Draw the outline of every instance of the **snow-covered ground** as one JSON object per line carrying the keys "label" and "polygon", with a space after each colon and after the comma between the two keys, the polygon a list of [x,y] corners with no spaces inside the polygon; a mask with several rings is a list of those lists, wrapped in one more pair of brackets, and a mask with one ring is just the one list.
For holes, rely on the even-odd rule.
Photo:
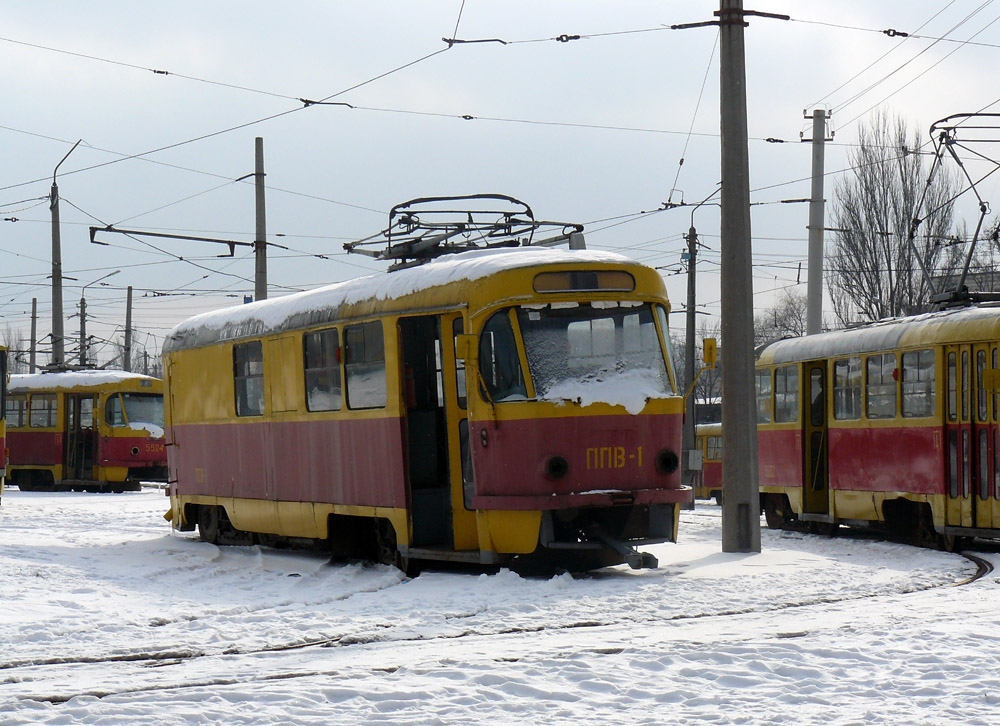
{"label": "snow-covered ground", "polygon": [[0,724],[535,724],[1000,724],[1000,581],[996,573],[959,587],[977,568],[963,557],[867,539],[819,537],[763,530],[760,555],[721,554],[719,509],[707,503],[681,515],[680,543],[647,548],[661,560],[658,570],[606,569],[584,577],[523,578],[506,570],[494,574],[430,571],[410,580],[385,565],[329,564],[320,554],[251,548],[219,548],[173,532],[161,516],[168,502],[159,489],[127,494],[24,493],[8,488],[0,512]]}

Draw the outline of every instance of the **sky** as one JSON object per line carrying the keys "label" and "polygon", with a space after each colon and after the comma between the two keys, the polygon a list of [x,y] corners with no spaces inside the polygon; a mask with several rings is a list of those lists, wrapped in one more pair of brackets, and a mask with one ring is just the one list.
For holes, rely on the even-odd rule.
{"label": "sky", "polygon": [[[80,141],[58,169],[66,333],[77,335],[81,292],[87,299],[88,326],[100,361],[113,354],[101,341],[119,337],[125,321],[125,288],[133,286],[135,341],[155,355],[170,328],[193,314],[241,303],[253,290],[253,252],[207,243],[101,234],[90,244],[90,225],[252,241],[254,232],[254,137],[263,137],[268,242],[269,297],[384,271],[384,263],[344,252],[343,244],[384,230],[392,206],[422,196],[502,193],[524,200],[539,218],[584,224],[588,248],[619,252],[662,269],[675,308],[682,309],[687,282],[680,272],[683,238],[693,221],[702,243],[698,277],[698,305],[708,323],[719,315],[719,208],[713,204],[720,176],[717,27],[671,29],[673,25],[712,20],[714,2],[545,2],[462,0],[414,2],[175,2],[164,8],[110,0],[89,4],[8,0],[0,40],[0,64],[7,69],[0,135],[0,327],[28,336],[32,297],[38,300],[40,338],[50,332],[51,227],[47,199],[56,165]],[[776,0],[752,10],[789,15],[790,20],[753,17],[745,29],[755,305],[760,312],[786,290],[805,292],[808,204],[781,202],[808,197],[811,157],[806,109],[825,108],[832,113],[826,156],[826,199],[845,176],[858,128],[878,106],[902,117],[925,142],[931,122],[958,113],[991,110],[1000,95],[992,71],[1000,43],[1000,6],[989,0],[805,3]],[[958,211],[974,223],[974,208],[962,200]],[[982,189],[987,200],[998,191],[992,178]],[[444,37],[492,42],[446,44]],[[347,104],[306,106],[301,99]]]}
{"label": "sky", "polygon": [[[703,503],[681,514],[678,542],[643,547],[660,559],[658,569],[608,568],[581,576],[523,577],[511,571],[457,571],[430,567],[414,579],[387,565],[329,561],[319,552],[216,546],[198,540],[197,534],[172,532],[160,515],[168,502],[156,488],[118,495],[24,492],[8,487],[0,511],[0,640],[0,711],[4,725],[327,724],[760,724],[930,726],[993,726],[1000,716],[996,571],[975,580],[977,565],[962,556],[849,534],[827,537],[763,529],[761,553],[720,553],[720,507]],[[975,550],[992,565],[1000,564],[1000,554],[988,545]]]}

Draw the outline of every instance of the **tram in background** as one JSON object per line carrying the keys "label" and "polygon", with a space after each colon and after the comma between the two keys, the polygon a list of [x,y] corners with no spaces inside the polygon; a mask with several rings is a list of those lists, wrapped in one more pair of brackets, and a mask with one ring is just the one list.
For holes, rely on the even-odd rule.
{"label": "tram in background", "polygon": [[6,427],[6,402],[8,375],[8,353],[6,347],[0,346],[0,501],[1,503],[5,485],[5,479],[8,456],[5,433]]}
{"label": "tram in background", "polygon": [[851,329],[774,342],[759,351],[756,375],[760,492],[769,527],[805,527],[818,532],[830,532],[840,524],[880,527],[952,550],[963,537],[1000,537],[1000,390],[1000,308],[983,305],[884,321]]}
{"label": "tram in background", "polygon": [[696,499],[714,499],[717,505],[721,505],[723,496],[722,475],[722,458],[723,452],[721,423],[711,423],[696,425],[696,448],[701,454],[701,471],[697,473],[696,483],[694,491]]}
{"label": "tram in background", "polygon": [[628,562],[632,567],[656,566],[655,558],[634,548],[642,544],[676,540],[679,504],[691,497],[678,472],[683,405],[669,361],[668,300],[658,272],[616,254],[526,247],[448,254],[421,265],[194,317],[171,331],[163,347],[172,525],[186,532],[198,527],[203,540],[223,543],[324,541],[336,553],[373,557],[405,569],[416,560],[439,560],[494,564],[552,562],[571,570]]}
{"label": "tram in background", "polygon": [[142,481],[166,481],[166,467],[163,424],[163,384],[159,379],[120,371],[76,370],[11,375],[5,406],[9,457],[8,478],[23,491],[42,490],[112,491],[139,490]]}

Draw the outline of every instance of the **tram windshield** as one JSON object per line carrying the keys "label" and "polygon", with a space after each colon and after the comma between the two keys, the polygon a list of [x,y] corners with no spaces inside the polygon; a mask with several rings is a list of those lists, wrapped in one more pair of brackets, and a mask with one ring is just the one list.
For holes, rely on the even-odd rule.
{"label": "tram windshield", "polygon": [[164,424],[163,396],[158,394],[122,393],[120,397],[116,395],[108,400],[107,409],[107,422],[113,426],[128,426],[132,428],[143,428],[156,427],[162,431]]}
{"label": "tram windshield", "polygon": [[581,389],[597,386],[621,385],[640,389],[648,396],[664,396],[672,393],[671,381],[654,320],[653,305],[635,302],[586,303],[570,303],[520,307],[517,314],[530,372],[537,398],[577,398]]}

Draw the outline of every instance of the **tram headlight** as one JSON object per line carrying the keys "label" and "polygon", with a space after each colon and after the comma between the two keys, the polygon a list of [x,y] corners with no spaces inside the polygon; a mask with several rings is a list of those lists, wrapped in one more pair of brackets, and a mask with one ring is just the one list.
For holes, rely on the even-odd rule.
{"label": "tram headlight", "polygon": [[551,456],[544,462],[544,476],[551,480],[557,480],[566,476],[568,472],[569,466],[567,460],[561,456]]}
{"label": "tram headlight", "polygon": [[655,456],[655,465],[657,470],[662,474],[672,474],[679,468],[679,458],[676,452],[669,449],[663,449]]}

